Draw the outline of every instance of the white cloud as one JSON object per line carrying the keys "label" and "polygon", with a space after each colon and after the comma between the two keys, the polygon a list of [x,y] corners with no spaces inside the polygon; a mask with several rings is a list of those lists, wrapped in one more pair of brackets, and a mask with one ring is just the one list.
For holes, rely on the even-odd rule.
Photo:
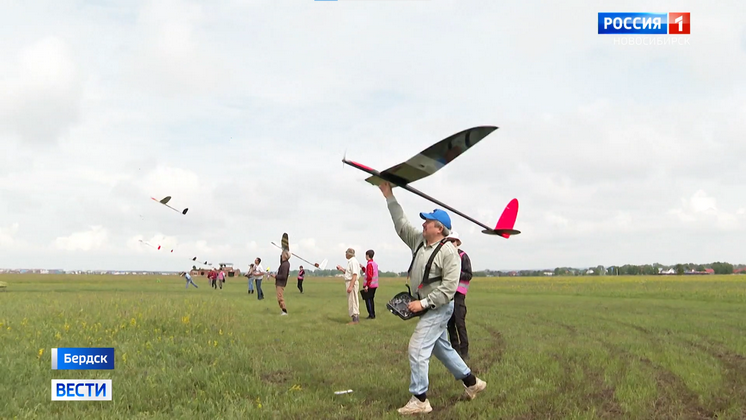
{"label": "white cloud", "polygon": [[18,231],[19,227],[19,223],[15,223],[8,227],[0,227],[0,247],[4,248],[11,247],[16,243],[14,236]]}
{"label": "white cloud", "polygon": [[[0,242],[14,266],[180,270],[192,265],[191,257],[245,267],[256,255],[274,266],[280,252],[269,243],[288,231],[294,252],[311,261],[329,260],[330,268],[344,261],[344,250],[351,245],[361,255],[373,248],[382,270],[404,271],[411,253],[396,235],[380,191],[364,182],[366,174],[341,165],[342,154],[382,170],[405,160],[440,139],[470,126],[492,124],[501,128],[443,170],[416,183],[417,188],[492,226],[507,202],[515,196],[521,202],[516,228],[524,232],[507,240],[481,234],[481,227],[451,215],[476,268],[551,268],[558,265],[607,265],[627,262],[737,260],[746,220],[740,191],[746,151],[746,101],[740,69],[746,65],[740,22],[746,18],[738,1],[695,7],[690,47],[615,47],[611,38],[595,34],[597,8],[582,2],[508,5],[497,2],[359,2],[346,5],[266,1],[203,3],[181,0],[66,7],[58,2],[0,5],[0,172]],[[419,211],[431,211],[436,205],[399,189],[395,193],[414,227],[420,228]],[[186,217],[149,200],[169,195],[175,208],[190,208]],[[161,240],[175,251],[165,256],[138,242]],[[692,233],[709,234],[706,250],[689,240]],[[527,35],[524,22],[534,22],[534,31]]]}
{"label": "white cloud", "polygon": [[54,244],[58,249],[66,251],[90,251],[100,249],[106,245],[108,237],[108,232],[103,226],[94,226],[89,230],[80,232],[76,232],[66,237],[59,237],[55,240]]}
{"label": "white cloud", "polygon": [[3,99],[0,103],[0,131],[19,138],[26,144],[48,144],[56,142],[79,119],[79,111],[82,94],[82,79],[70,47],[64,40],[52,36],[41,38],[21,51],[15,59],[11,59],[12,65],[0,74],[0,90],[3,94]]}
{"label": "white cloud", "polygon": [[682,207],[670,210],[670,214],[677,215],[682,222],[691,223],[698,222],[709,227],[714,227],[722,229],[730,229],[739,228],[743,226],[740,222],[740,216],[744,209],[739,209],[732,213],[730,212],[718,209],[716,198],[709,196],[704,190],[698,190],[689,199],[681,199]]}

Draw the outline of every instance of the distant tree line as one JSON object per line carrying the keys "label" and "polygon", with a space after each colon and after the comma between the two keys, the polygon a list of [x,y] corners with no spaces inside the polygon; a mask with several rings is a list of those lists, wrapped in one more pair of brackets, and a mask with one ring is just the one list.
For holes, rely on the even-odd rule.
{"label": "distant tree line", "polygon": [[[621,275],[625,276],[634,275],[657,275],[665,272],[667,275],[673,268],[673,274],[680,275],[702,273],[711,268],[715,274],[731,274],[735,273],[746,274],[746,264],[733,264],[726,262],[714,262],[709,264],[683,263],[672,265],[664,265],[659,263],[639,265],[628,264],[617,266],[606,267],[602,265],[582,268],[572,267],[557,267],[553,269],[539,270],[517,270],[511,271],[487,269],[473,272],[473,277],[530,276],[588,276]],[[335,269],[314,270],[306,269],[306,277],[333,277],[342,273]],[[405,272],[379,271],[379,278],[407,277]],[[297,277],[298,270],[290,270],[290,277]]]}
{"label": "distant tree line", "polygon": [[[727,262],[714,262],[708,264],[686,263],[671,265],[664,265],[659,263],[639,265],[626,264],[619,266],[612,266],[606,267],[602,265],[584,268],[560,267],[544,270],[519,270],[511,271],[487,269],[473,272],[473,277],[530,276],[545,276],[549,275],[560,276],[591,276],[614,275],[657,275],[662,272],[667,272],[672,268],[677,275],[695,272],[704,272],[709,268],[713,269],[714,274],[732,274],[737,270],[746,275],[746,264],[739,264],[735,265]],[[307,276],[320,277],[332,277],[342,273],[335,269],[317,270],[306,270]],[[380,271],[379,278],[406,277],[407,272],[398,272]],[[293,270],[290,275],[297,276],[297,270]]]}

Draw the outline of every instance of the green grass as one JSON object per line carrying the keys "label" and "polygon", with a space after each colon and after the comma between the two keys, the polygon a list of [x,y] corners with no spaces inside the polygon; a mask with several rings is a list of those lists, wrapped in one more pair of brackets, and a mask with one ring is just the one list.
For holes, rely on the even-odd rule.
{"label": "green grass", "polygon": [[[340,280],[307,278],[302,296],[292,280],[285,292],[290,316],[280,317],[273,284],[265,284],[265,301],[246,294],[246,278],[229,279],[222,291],[209,288],[204,278],[194,279],[201,288],[185,290],[181,277],[157,277],[4,275],[0,279],[8,283],[7,292],[0,291],[0,418],[105,418],[109,419],[174,418],[363,419],[401,418],[395,411],[409,399],[408,340],[416,321],[403,321],[385,311],[385,301],[403,288],[403,280],[384,280],[377,294],[378,319],[349,327],[344,287]],[[474,280],[467,300],[472,370],[489,385],[474,401],[460,401],[464,389],[435,358],[430,365],[430,418],[507,419],[590,418],[647,419],[700,418],[740,419],[746,417],[746,276],[661,277],[503,278]],[[50,365],[50,347],[115,347],[115,371],[52,371]],[[112,402],[50,402],[51,379],[113,379]],[[337,396],[333,391],[353,389],[355,393]]]}

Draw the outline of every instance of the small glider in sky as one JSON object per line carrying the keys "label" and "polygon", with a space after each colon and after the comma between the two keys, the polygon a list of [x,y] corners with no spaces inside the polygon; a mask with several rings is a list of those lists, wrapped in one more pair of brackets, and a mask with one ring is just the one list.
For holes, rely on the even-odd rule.
{"label": "small glider in sky", "polygon": [[490,227],[408,185],[411,183],[431,175],[444,167],[498,128],[494,126],[479,126],[464,130],[434,144],[408,160],[380,172],[362,164],[343,158],[342,162],[372,175],[364,181],[376,186],[388,181],[393,187],[399,186],[432,202],[437,204],[482,227],[482,233],[493,235],[499,235],[505,238],[522,233],[513,228],[517,217],[518,207],[517,199],[511,200],[504,210],[495,227]]}
{"label": "small glider in sky", "polygon": [[[162,249],[164,250],[167,248],[164,248],[160,245],[153,245],[148,242],[141,240],[138,241],[145,245],[146,245],[159,251]],[[212,263],[207,262],[209,261],[205,261],[201,264],[212,266]],[[196,256],[190,259],[192,261],[197,261],[197,257]],[[170,253],[174,253],[174,249],[170,249]]]}
{"label": "small glider in sky", "polygon": [[[204,261],[203,263],[204,265],[208,265],[212,266],[212,263],[207,262],[209,261]],[[197,259],[196,255],[195,257],[192,258],[192,261],[196,261]]]}
{"label": "small glider in sky", "polygon": [[[159,245],[155,246],[149,243],[142,240],[139,240],[139,242],[143,243],[143,244],[151,247],[157,250],[161,250],[163,246]],[[173,253],[173,249],[171,249],[170,252]],[[164,248],[163,248],[164,250],[166,249]]]}
{"label": "small glider in sky", "polygon": [[287,233],[283,233],[282,240],[282,246],[278,245],[272,241],[271,244],[280,249],[290,252],[290,254],[306,262],[316,268],[324,270],[328,262],[325,258],[321,263],[313,263],[291,252],[289,248],[289,239]]}
{"label": "small glider in sky", "polygon": [[188,208],[186,208],[182,211],[168,205],[168,203],[171,199],[171,196],[167,196],[160,200],[158,200],[152,196],[151,199],[177,212],[179,212],[184,215],[186,215]]}

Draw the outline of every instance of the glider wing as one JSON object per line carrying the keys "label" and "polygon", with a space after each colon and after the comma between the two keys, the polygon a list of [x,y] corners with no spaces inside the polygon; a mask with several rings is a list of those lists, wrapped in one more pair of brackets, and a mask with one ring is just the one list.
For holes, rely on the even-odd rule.
{"label": "glider wing", "polygon": [[364,180],[374,185],[379,185],[384,181],[388,181],[394,186],[402,186],[433,174],[455,159],[498,128],[494,126],[479,126],[464,130],[436,143],[405,162],[396,165],[381,172],[379,176],[372,176]]}

